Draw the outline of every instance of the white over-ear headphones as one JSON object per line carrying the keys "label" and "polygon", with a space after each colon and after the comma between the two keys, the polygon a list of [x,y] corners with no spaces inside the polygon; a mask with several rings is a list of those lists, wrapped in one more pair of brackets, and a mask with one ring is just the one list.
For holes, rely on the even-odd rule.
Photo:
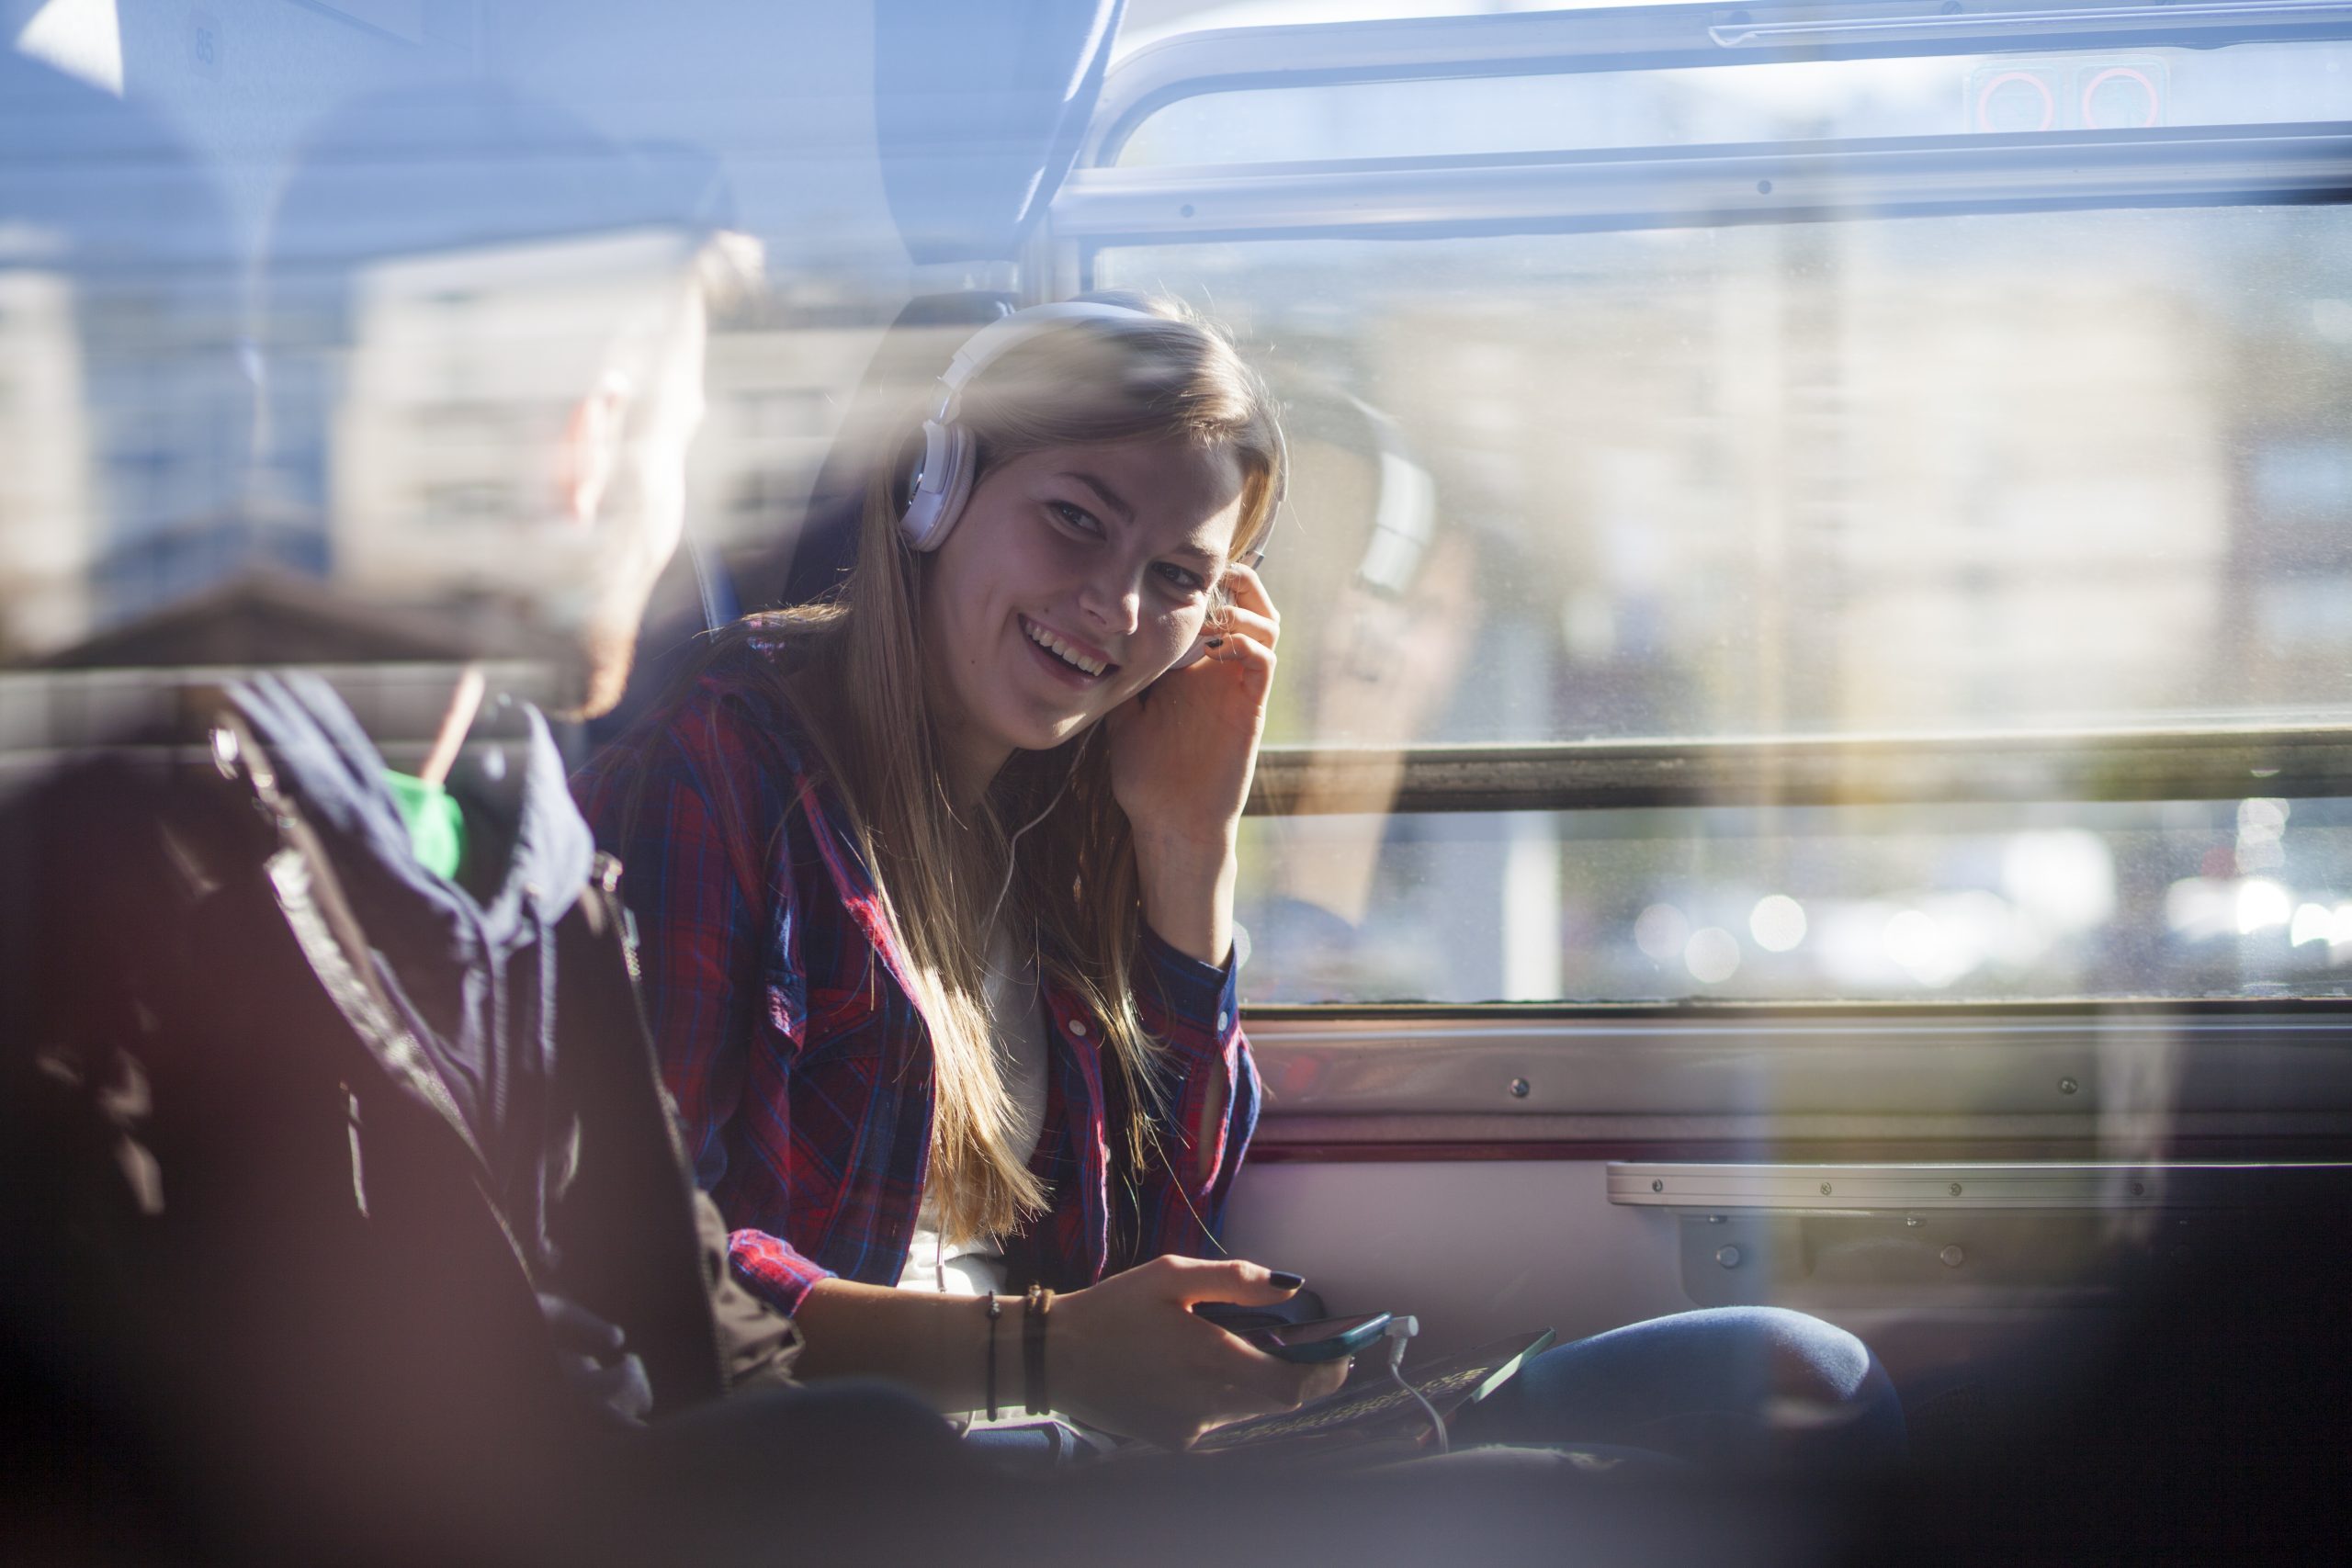
{"label": "white over-ear headphones", "polygon": [[908,502],[900,524],[902,536],[910,548],[923,553],[939,548],[970,498],[977,463],[972,438],[958,422],[961,393],[973,377],[1012,346],[1057,323],[1073,321],[1159,321],[1148,311],[1102,302],[1072,301],[1044,304],[1017,311],[984,326],[959,349],[938,381],[937,400],[922,426],[923,454],[910,483]]}

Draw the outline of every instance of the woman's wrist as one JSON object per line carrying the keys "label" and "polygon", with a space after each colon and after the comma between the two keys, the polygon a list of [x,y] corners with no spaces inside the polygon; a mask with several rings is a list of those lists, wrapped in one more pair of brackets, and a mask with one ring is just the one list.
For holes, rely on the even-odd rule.
{"label": "woman's wrist", "polygon": [[1213,966],[1223,965],[1230,948],[1233,895],[1238,863],[1233,832],[1206,838],[1139,833],[1135,840],[1139,887],[1145,918],[1153,931],[1170,946]]}
{"label": "woman's wrist", "polygon": [[1095,1409],[1095,1379],[1092,1355],[1095,1307],[1087,1289],[1053,1295],[1044,1344],[1052,1406],[1058,1412],[1087,1421]]}
{"label": "woman's wrist", "polygon": [[[883,1377],[912,1388],[944,1412],[963,1412],[984,1407],[989,1344],[1001,1327],[1017,1331],[1017,1323],[991,1323],[981,1296],[913,1292],[828,1277],[811,1290],[796,1314],[807,1344],[797,1371],[806,1378]],[[1011,1404],[1020,1387],[1017,1335],[1008,1331],[996,1345],[1001,1400]],[[1009,1320],[1017,1317],[1017,1300],[1003,1314]]]}
{"label": "woman's wrist", "polygon": [[1023,1318],[1023,1362],[1025,1413],[1035,1416],[1053,1412],[1047,1338],[1055,1293],[1042,1285],[1031,1284],[1025,1295]]}

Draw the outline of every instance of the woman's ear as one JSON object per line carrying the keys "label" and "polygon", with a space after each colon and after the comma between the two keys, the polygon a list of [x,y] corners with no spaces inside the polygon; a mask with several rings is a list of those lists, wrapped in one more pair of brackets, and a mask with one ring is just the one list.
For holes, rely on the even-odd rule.
{"label": "woman's ear", "polygon": [[627,378],[612,372],[601,379],[597,387],[574,404],[566,419],[557,471],[558,502],[566,520],[585,525],[594,524],[617,465],[629,400]]}

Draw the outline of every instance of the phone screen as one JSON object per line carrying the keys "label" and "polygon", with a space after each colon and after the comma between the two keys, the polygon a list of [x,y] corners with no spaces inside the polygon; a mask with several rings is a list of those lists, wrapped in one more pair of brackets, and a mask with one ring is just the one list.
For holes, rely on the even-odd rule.
{"label": "phone screen", "polygon": [[1272,1349],[1306,1346],[1341,1337],[1370,1324],[1386,1319],[1389,1314],[1376,1313],[1323,1319],[1298,1325],[1287,1325],[1251,1331],[1245,1337],[1261,1348]]}

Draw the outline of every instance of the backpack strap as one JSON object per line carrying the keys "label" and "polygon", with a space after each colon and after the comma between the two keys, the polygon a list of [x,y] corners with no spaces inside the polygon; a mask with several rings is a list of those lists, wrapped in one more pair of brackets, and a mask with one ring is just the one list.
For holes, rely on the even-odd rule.
{"label": "backpack strap", "polygon": [[[243,783],[277,829],[279,844],[263,865],[275,902],[311,974],[364,1050],[386,1076],[430,1108],[453,1133],[469,1160],[469,1174],[526,1280],[534,1280],[532,1266],[498,1201],[490,1163],[447,1086],[393,1007],[379,976],[372,948],[315,832],[292,799],[278,789],[266,753],[233,710],[224,710],[215,718],[211,750],[222,776]],[[357,1130],[354,1125],[354,1188],[363,1192]]]}
{"label": "backpack strap", "polygon": [[661,1412],[672,1412],[715,1397],[725,1389],[727,1355],[697,1230],[696,1191],[668,1097],[662,1089],[636,987],[636,963],[627,910],[617,896],[620,863],[609,854],[598,853],[590,880],[554,927],[561,1043],[557,1071],[569,1106],[588,1135],[578,1179],[591,1187],[558,1231],[567,1280],[591,1309],[630,1328],[631,1348],[644,1359]]}

